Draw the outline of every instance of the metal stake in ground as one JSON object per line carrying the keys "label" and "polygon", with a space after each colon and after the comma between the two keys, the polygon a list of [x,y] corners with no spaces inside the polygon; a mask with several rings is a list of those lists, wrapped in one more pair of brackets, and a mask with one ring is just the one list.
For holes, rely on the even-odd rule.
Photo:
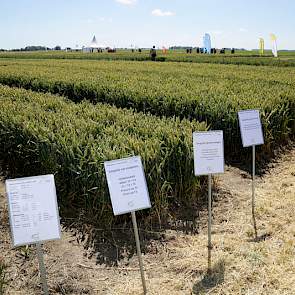
{"label": "metal stake in ground", "polygon": [[49,294],[48,289],[46,275],[46,271],[44,261],[43,253],[41,248],[41,244],[39,243],[36,244],[37,249],[37,253],[39,265],[40,275],[42,286],[44,294],[44,295],[48,295]]}
{"label": "metal stake in ground", "polygon": [[253,145],[252,148],[252,214],[255,237],[255,240],[257,240],[257,229],[255,215],[255,145]]}
{"label": "metal stake in ground", "polygon": [[140,269],[142,282],[143,287],[144,295],[147,294],[146,282],[145,281],[143,265],[141,253],[140,244],[139,236],[138,231],[137,223],[136,219],[136,215],[134,211],[132,213],[131,211],[133,225],[135,237],[136,243],[137,251],[139,262]]}
{"label": "metal stake in ground", "polygon": [[209,174],[208,177],[208,273],[211,273],[212,269],[211,260],[211,251],[212,249],[211,234],[212,214],[211,206],[212,202],[211,200],[212,198],[211,178],[211,174]]}

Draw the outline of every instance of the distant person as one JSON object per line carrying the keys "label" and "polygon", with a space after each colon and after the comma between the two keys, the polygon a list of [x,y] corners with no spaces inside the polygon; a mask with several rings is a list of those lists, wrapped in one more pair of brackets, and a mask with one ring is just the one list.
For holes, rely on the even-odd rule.
{"label": "distant person", "polygon": [[153,48],[150,49],[150,56],[152,61],[155,61],[156,59],[157,53],[154,45]]}
{"label": "distant person", "polygon": [[232,47],[231,54],[235,54],[235,49],[233,48]]}

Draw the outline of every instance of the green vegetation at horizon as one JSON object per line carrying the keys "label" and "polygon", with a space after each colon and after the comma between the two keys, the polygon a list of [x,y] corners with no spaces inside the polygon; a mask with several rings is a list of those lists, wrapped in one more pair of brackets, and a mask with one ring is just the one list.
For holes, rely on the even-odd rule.
{"label": "green vegetation at horizon", "polygon": [[[238,50],[232,55],[227,49],[226,54],[213,54],[209,55],[203,54],[198,54],[194,50],[192,54],[188,54],[183,50],[169,50],[167,54],[163,54],[162,50],[158,50],[157,60],[160,61],[186,62],[199,63],[210,63],[247,65],[293,67],[295,66],[295,51],[279,51],[279,58],[274,58],[270,50],[266,50],[264,55],[260,55],[258,50],[247,51],[245,50]],[[129,50],[119,50],[114,53],[102,52],[104,53],[91,53],[55,51],[12,52],[0,52],[0,58],[25,59],[65,59],[100,60],[113,60],[146,61],[150,60],[149,54],[149,50],[143,50],[140,54],[138,51],[132,52]]]}

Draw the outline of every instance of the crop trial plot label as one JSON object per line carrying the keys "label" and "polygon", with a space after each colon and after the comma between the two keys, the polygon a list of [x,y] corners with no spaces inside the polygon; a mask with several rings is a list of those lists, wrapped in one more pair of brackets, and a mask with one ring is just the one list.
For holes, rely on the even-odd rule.
{"label": "crop trial plot label", "polygon": [[264,140],[263,135],[261,122],[259,112],[258,110],[245,110],[247,111],[242,111],[238,112],[239,122],[242,139],[243,147],[245,147],[264,144]]}
{"label": "crop trial plot label", "polygon": [[223,135],[223,131],[210,131],[206,132],[194,132],[193,135],[194,159],[194,165],[195,175],[204,175],[220,173],[224,173],[224,152]]}
{"label": "crop trial plot label", "polygon": [[13,245],[17,246],[29,244],[51,240],[60,239],[60,224],[57,204],[55,184],[53,175],[44,175],[42,176],[28,177],[24,178],[5,180],[6,190],[8,199],[10,223],[12,233]]}
{"label": "crop trial plot label", "polygon": [[151,207],[146,181],[142,164],[140,156],[135,156],[137,157],[133,157],[110,161],[104,163],[108,185],[113,209],[114,215],[118,215],[134,211],[145,209]]}

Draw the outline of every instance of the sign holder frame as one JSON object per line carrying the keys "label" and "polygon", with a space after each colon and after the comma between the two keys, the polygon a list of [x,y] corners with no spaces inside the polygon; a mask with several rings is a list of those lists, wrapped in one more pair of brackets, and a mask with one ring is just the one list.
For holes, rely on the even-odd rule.
{"label": "sign holder frame", "polygon": [[[139,234],[137,222],[136,217],[136,211],[151,208],[151,204],[148,191],[146,180],[142,163],[140,156],[132,156],[134,157],[123,158],[104,162],[105,171],[111,199],[114,215],[119,215],[129,213],[131,213],[132,222],[136,245],[138,259],[141,277],[143,292],[144,295],[147,295],[147,290],[142,257]],[[142,198],[141,202],[132,205],[132,209],[126,206],[126,199],[120,205],[124,207],[124,210],[118,208],[118,199],[123,198],[122,191],[122,187],[120,188],[113,189],[114,185],[116,188],[118,180],[120,180],[119,175],[112,179],[110,173],[125,173],[128,166],[117,168],[115,168],[115,165],[123,165],[126,161],[125,165],[129,165],[133,169],[137,168],[137,177],[136,177],[131,174],[133,180],[134,176],[135,178],[135,183],[131,184],[136,186],[136,194],[137,198]],[[125,185],[125,179],[121,178],[122,182],[120,182],[120,185]],[[142,185],[142,190],[138,190],[138,186],[141,187]],[[138,166],[133,166],[135,161]],[[130,198],[129,203],[134,202]],[[112,171],[107,168],[113,167]],[[124,178],[130,178],[130,174],[129,176]],[[132,162],[130,165],[130,161]]]}
{"label": "sign holder frame", "polygon": [[[252,146],[252,202],[251,206],[252,220],[254,231],[254,239],[256,242],[258,238],[257,227],[255,212],[255,176],[256,172],[255,171],[256,165],[255,160],[256,162],[256,152],[255,148],[257,144],[258,145],[264,144],[264,141],[262,125],[261,120],[260,113],[258,109],[255,109],[251,110],[242,110],[238,112],[238,117],[243,147],[248,147]],[[257,127],[250,130],[255,130],[256,128],[256,132],[252,138],[252,140],[248,139],[249,133],[248,136],[245,132],[245,128],[242,117],[242,113],[245,117],[245,114],[252,114],[256,113],[257,118],[253,117],[249,119],[251,120],[255,120],[256,118],[257,125],[254,127]]]}
{"label": "sign holder frame", "polygon": [[[6,191],[6,195],[8,199],[8,206],[9,216],[11,231],[11,237],[13,244],[13,248],[18,247],[24,245],[36,245],[36,251],[39,267],[40,280],[42,292],[45,295],[49,295],[49,291],[47,282],[46,271],[46,267],[44,261],[44,255],[42,249],[42,243],[47,241],[51,241],[61,239],[61,230],[57,199],[55,183],[54,179],[54,175],[50,174],[46,175],[43,175],[24,177],[13,179],[7,179],[5,182]],[[55,232],[53,237],[46,237],[39,238],[39,234],[32,235],[34,239],[27,241],[23,241],[19,243],[16,243],[15,236],[13,221],[13,211],[11,207],[11,201],[9,195],[10,190],[9,185],[9,181],[19,181],[17,182],[26,181],[30,181],[39,179],[39,181],[46,179],[46,182],[50,181],[52,177],[52,183],[51,181],[53,192],[53,203],[55,207],[56,213],[57,231],[58,237]]]}
{"label": "sign holder frame", "polygon": [[[221,130],[209,130],[211,131],[199,132],[194,132],[193,135],[193,143],[194,141],[194,134],[196,133],[211,134],[216,133],[221,133],[222,141],[221,149],[222,157],[222,166],[221,168],[219,167],[213,171],[211,169],[206,173],[201,172],[197,173],[195,168],[195,175],[208,175],[208,242],[207,246],[208,250],[208,267],[207,272],[210,276],[212,273],[212,248],[213,250],[212,241],[212,175],[218,174],[220,173],[224,173],[224,146],[223,131]],[[196,166],[196,161],[195,152],[194,150],[194,157],[195,159],[194,162]],[[194,148],[195,150],[195,146],[194,144]]]}
{"label": "sign holder frame", "polygon": [[141,251],[139,235],[137,223],[136,219],[136,215],[135,211],[132,211],[131,213],[133,226],[135,238],[136,244],[137,252],[139,263],[141,276],[142,284],[144,295],[148,294],[147,293],[147,290],[145,278],[143,264]]}

